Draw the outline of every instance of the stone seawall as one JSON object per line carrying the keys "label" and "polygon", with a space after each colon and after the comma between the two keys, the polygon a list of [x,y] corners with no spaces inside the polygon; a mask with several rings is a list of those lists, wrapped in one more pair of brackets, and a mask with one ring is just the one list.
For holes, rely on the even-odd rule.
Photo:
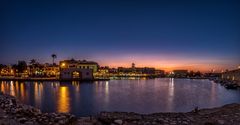
{"label": "stone seawall", "polygon": [[220,107],[216,108],[204,109],[195,109],[191,112],[169,113],[160,113],[146,114],[142,114],[127,112],[100,112],[97,116],[89,117],[83,117],[77,118],[73,115],[68,113],[42,113],[39,109],[20,103],[15,97],[1,93],[0,94],[0,125],[240,125],[240,104],[230,104]]}

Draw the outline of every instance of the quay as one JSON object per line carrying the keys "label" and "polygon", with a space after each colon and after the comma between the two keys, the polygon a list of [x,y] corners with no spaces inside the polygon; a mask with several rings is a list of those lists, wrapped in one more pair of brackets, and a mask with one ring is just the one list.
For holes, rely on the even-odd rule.
{"label": "quay", "polygon": [[74,80],[74,78],[70,79],[63,79],[54,77],[50,78],[34,78],[26,77],[28,78],[18,77],[0,77],[0,80],[3,81],[106,81],[111,80],[106,78],[102,79],[79,79],[75,78]]}
{"label": "quay", "polygon": [[236,89],[240,88],[240,69],[234,69],[236,70],[227,71],[222,73],[220,78],[215,78],[209,80],[215,81],[214,82],[219,84],[223,86],[228,89]]}

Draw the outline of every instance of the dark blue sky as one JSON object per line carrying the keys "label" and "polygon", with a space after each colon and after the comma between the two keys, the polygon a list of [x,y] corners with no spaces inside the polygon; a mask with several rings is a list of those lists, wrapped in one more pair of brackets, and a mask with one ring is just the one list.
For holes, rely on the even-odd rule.
{"label": "dark blue sky", "polygon": [[[58,60],[69,58],[88,59],[98,61],[103,65],[108,65],[112,66],[125,65],[134,62],[141,65],[147,65],[154,60],[156,67],[179,67],[198,64],[217,65],[226,66],[228,65],[235,66],[240,63],[240,2],[228,0],[224,1],[219,0],[213,1],[209,0],[175,1],[168,0],[164,1],[154,1],[148,0],[144,1],[118,0],[104,1],[96,0],[82,1],[72,0],[61,1],[45,0],[28,0],[30,1],[20,0],[13,1],[9,0],[2,0],[0,3],[0,40],[1,44],[0,49],[0,63],[14,63],[20,59],[29,60],[33,58],[37,59],[42,62],[50,62],[52,53],[58,54]],[[145,61],[150,59],[150,62]]]}

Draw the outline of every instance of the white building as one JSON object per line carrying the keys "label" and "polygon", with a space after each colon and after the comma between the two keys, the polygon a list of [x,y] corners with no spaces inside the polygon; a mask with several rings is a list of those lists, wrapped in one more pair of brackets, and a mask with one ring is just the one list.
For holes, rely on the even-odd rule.
{"label": "white building", "polygon": [[73,68],[64,68],[66,69],[61,69],[60,74],[60,79],[63,80],[93,80],[93,73],[91,69],[87,69]]}
{"label": "white building", "polygon": [[65,80],[93,80],[93,73],[97,71],[98,67],[98,64],[95,62],[83,60],[84,61],[78,60],[71,59],[73,60],[68,60],[60,61],[60,79]]}

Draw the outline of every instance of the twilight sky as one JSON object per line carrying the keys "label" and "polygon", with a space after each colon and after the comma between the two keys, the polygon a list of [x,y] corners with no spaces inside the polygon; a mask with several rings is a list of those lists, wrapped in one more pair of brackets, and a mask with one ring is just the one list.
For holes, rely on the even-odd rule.
{"label": "twilight sky", "polygon": [[130,66],[132,62],[136,62],[136,66],[147,66],[159,68],[167,70],[188,68],[189,69],[207,71],[214,69],[218,70],[235,68],[240,62],[240,1],[228,0],[203,0],[175,1],[171,0],[155,1],[148,0],[144,1],[138,0],[111,0],[107,1],[99,0],[80,1],[74,0],[57,1],[49,0],[14,0],[1,0],[0,5],[0,63],[9,64],[15,63],[19,60],[25,60],[36,59],[41,62],[51,62],[50,54],[55,53],[58,55],[58,60],[75,58],[91,60],[99,62],[101,66],[108,65],[112,67],[123,66]]}

